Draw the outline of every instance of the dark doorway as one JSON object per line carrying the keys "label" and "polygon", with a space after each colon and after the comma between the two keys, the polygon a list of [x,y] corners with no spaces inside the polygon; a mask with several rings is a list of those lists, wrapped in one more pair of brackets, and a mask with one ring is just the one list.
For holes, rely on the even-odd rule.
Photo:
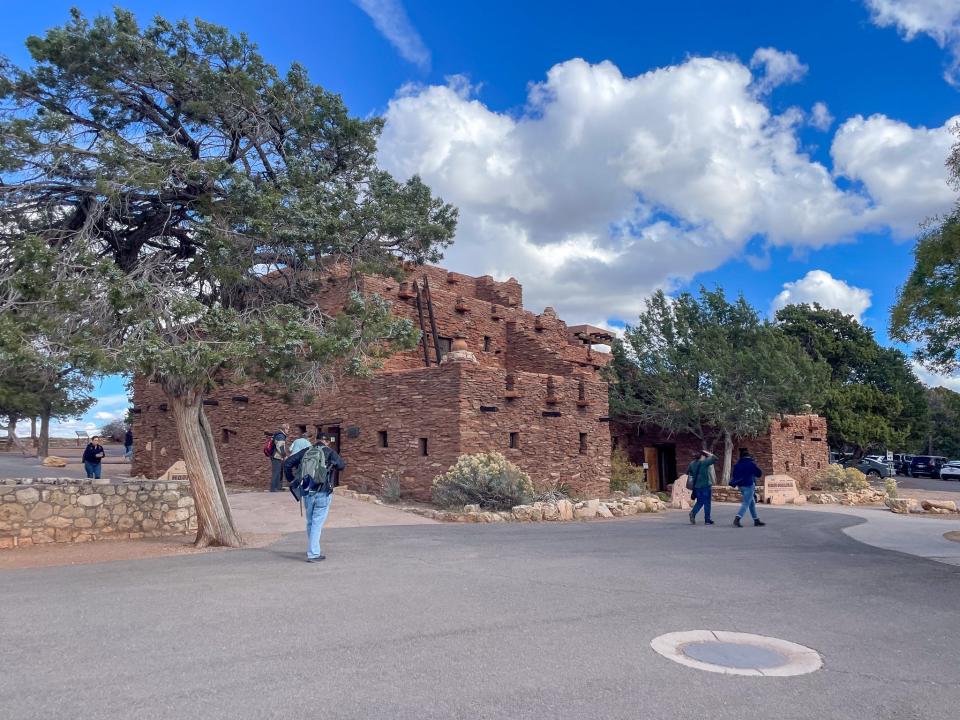
{"label": "dark doorway", "polygon": [[676,454],[676,444],[657,444],[657,467],[660,484],[658,490],[665,490],[667,486],[673,483],[677,477]]}

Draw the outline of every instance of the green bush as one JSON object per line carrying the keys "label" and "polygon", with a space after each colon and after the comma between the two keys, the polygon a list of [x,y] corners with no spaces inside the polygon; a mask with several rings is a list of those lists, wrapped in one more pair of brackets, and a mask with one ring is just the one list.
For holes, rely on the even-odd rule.
{"label": "green bush", "polygon": [[838,464],[831,464],[818,472],[815,478],[815,483],[827,491],[840,492],[855,492],[868,489],[869,485],[865,475],[855,467],[845,468]]}
{"label": "green bush", "polygon": [[[640,494],[646,490],[646,477],[645,470],[640,466],[631,463],[626,453],[621,449],[617,449],[612,453],[611,460],[610,491],[616,491],[627,492],[631,495]],[[642,491],[635,493],[630,489],[632,485],[640,486]]]}
{"label": "green bush", "polygon": [[483,510],[508,510],[516,505],[529,503],[535,493],[530,477],[498,452],[461,455],[455,464],[445,473],[436,477],[432,485],[432,500],[439,507],[454,508],[469,504],[479,504]]}
{"label": "green bush", "polygon": [[898,489],[897,480],[893,477],[889,477],[885,479],[885,489],[886,495],[890,498],[898,498]]}

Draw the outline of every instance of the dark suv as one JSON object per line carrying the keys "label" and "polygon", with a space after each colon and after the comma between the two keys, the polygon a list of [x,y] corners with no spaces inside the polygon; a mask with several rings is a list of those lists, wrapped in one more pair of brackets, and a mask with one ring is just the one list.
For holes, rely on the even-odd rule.
{"label": "dark suv", "polygon": [[946,458],[941,456],[936,456],[916,455],[911,461],[909,474],[913,477],[922,477],[939,478],[941,467],[946,463]]}

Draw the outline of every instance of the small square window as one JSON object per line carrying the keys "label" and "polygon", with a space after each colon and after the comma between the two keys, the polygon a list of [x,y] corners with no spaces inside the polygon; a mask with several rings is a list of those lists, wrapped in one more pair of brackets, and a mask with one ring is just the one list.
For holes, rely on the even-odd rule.
{"label": "small square window", "polygon": [[491,336],[484,336],[483,341],[483,352],[490,352],[491,348]]}
{"label": "small square window", "polygon": [[388,448],[388,433],[385,429],[378,432],[379,447],[384,448]]}
{"label": "small square window", "polygon": [[579,433],[579,454],[587,454],[587,433]]}
{"label": "small square window", "polygon": [[509,447],[512,449],[519,449],[519,432],[509,432]]}
{"label": "small square window", "polygon": [[428,438],[419,438],[419,450],[421,456],[428,456]]}

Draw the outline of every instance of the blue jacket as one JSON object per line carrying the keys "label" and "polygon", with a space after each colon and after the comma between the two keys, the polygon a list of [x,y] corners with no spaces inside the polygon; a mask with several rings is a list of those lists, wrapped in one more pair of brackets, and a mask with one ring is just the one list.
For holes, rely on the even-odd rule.
{"label": "blue jacket", "polygon": [[737,462],[732,471],[731,486],[738,487],[750,487],[755,485],[756,479],[762,476],[762,471],[750,457],[744,457]]}

